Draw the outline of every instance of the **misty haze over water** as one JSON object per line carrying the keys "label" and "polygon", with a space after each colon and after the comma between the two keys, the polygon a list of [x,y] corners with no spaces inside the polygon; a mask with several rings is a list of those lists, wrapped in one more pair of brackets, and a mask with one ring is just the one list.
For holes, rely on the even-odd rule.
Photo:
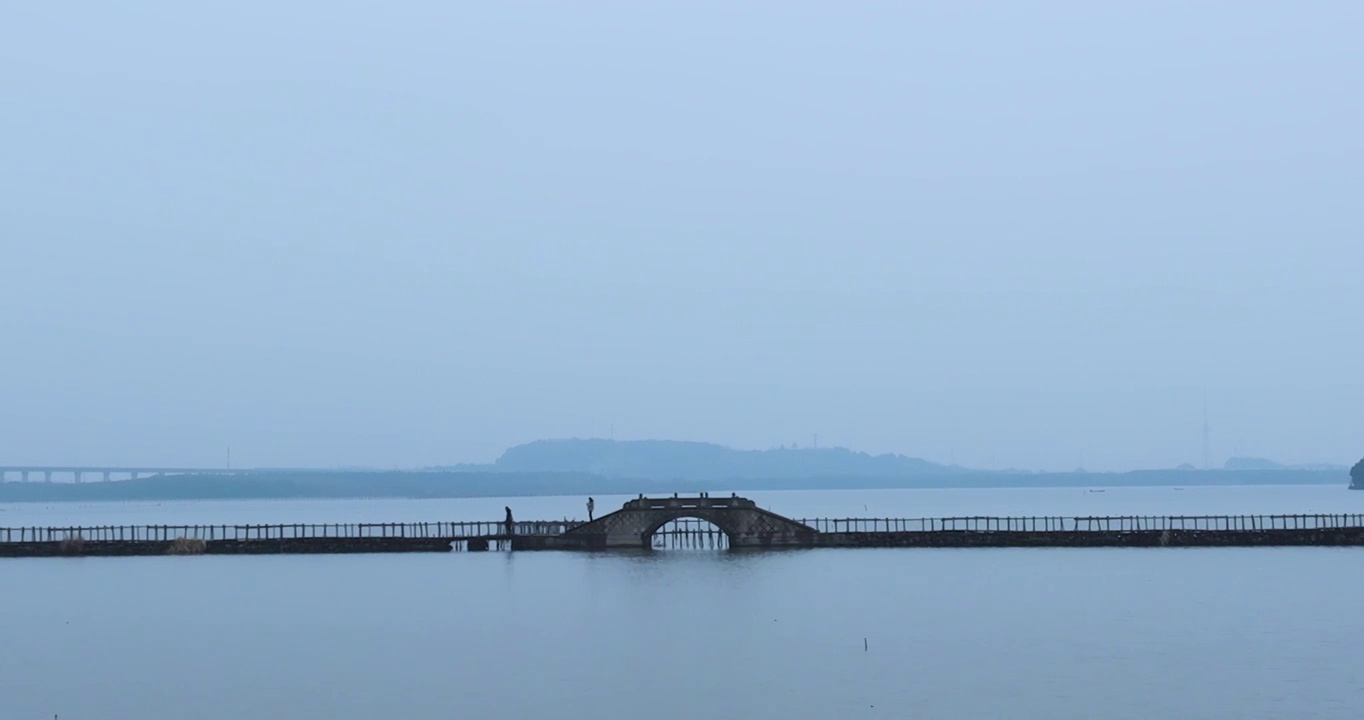
{"label": "misty haze over water", "polygon": [[0,456],[10,463],[220,466],[230,445],[241,466],[408,467],[491,461],[505,447],[542,437],[676,438],[758,449],[810,440],[984,468],[1119,470],[1201,464],[1204,398],[1211,427],[1211,465],[1236,455],[1348,465],[1359,457],[1363,310],[1352,271],[1364,259],[1358,197],[1364,173],[1364,57],[1359,3],[1262,4],[1042,2],[984,9],[958,4],[650,3],[641,6],[410,2],[394,8],[315,1],[210,5],[151,1],[68,10],[52,3],[13,3],[0,10],[0,134],[7,170],[0,178],[0,348]]}

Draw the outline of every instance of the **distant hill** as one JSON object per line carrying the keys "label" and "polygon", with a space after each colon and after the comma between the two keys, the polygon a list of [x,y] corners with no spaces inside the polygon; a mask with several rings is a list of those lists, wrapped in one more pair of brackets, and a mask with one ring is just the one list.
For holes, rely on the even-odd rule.
{"label": "distant hill", "polygon": [[1347,466],[1320,463],[1310,464],[1287,465],[1270,460],[1261,458],[1234,457],[1228,459],[1224,464],[1224,470],[1242,471],[1253,470],[1257,471],[1276,470],[1338,471],[1345,471]]}
{"label": "distant hill", "polygon": [[922,459],[893,454],[871,455],[840,448],[776,449],[761,451],[736,450],[711,443],[651,440],[647,441],[618,441],[594,439],[537,440],[508,449],[493,465],[498,471],[523,472],[587,473],[608,478],[636,478],[650,480],[720,481],[742,479],[799,479],[821,477],[905,478],[962,473],[962,469],[936,464]]}
{"label": "distant hill", "polygon": [[1285,469],[1284,465],[1267,459],[1257,458],[1234,457],[1228,459],[1224,464],[1224,470],[1274,470]]}

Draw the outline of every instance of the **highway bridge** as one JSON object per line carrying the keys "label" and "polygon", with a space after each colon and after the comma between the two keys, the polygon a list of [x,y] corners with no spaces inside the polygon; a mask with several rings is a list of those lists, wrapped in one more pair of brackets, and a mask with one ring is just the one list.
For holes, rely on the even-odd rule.
{"label": "highway bridge", "polygon": [[295,472],[300,471],[295,469],[253,468],[160,467],[154,466],[83,466],[69,465],[55,466],[33,465],[0,465],[0,482],[12,481],[29,482],[80,482],[92,476],[104,481],[134,479],[154,475],[246,475],[266,473]]}

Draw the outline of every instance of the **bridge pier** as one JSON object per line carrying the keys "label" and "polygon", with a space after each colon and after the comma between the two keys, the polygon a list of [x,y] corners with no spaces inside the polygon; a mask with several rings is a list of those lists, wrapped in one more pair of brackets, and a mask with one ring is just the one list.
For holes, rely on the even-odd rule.
{"label": "bridge pier", "polygon": [[111,472],[107,470],[103,472],[103,482],[109,482],[111,477]]}
{"label": "bridge pier", "polygon": [[52,471],[44,471],[44,483],[51,483],[52,475]]}

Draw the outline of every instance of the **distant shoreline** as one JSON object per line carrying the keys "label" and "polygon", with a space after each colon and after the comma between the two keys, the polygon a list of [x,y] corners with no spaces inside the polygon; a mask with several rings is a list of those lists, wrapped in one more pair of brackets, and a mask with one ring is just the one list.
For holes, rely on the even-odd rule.
{"label": "distant shoreline", "polygon": [[1114,473],[1070,472],[1041,473],[975,470],[901,455],[871,455],[842,448],[784,448],[765,450],[737,450],[714,444],[664,440],[619,441],[596,439],[537,440],[510,448],[492,464],[389,471],[348,469],[253,469],[221,472],[164,468],[143,471],[158,473],[141,478],[82,483],[0,482],[0,503],[231,499],[235,500],[395,498],[422,499],[541,496],[666,494],[740,490],[755,491],[1066,487],[1089,488],[1260,485],[1348,485],[1348,472],[1337,468],[1286,467],[1264,460],[1232,458],[1223,469],[1198,470],[1187,467]]}
{"label": "distant shoreline", "polygon": [[582,473],[404,471],[398,472],[316,471],[286,471],[243,476],[223,475],[160,475],[134,480],[82,483],[0,482],[0,503],[121,501],[337,499],[444,499],[494,497],[661,494],[724,490],[769,491],[823,490],[1069,488],[1184,487],[1282,485],[1337,485],[1346,490],[1350,479],[1335,470],[1275,470],[1153,470],[1118,473],[1022,473],[968,472],[890,477],[850,476],[777,477],[740,477],[699,480],[682,478],[671,480],[612,477]]}

